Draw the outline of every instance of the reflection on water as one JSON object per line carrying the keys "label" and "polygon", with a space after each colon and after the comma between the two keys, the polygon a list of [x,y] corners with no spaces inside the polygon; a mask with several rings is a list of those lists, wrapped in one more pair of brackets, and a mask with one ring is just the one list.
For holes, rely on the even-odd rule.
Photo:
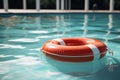
{"label": "reflection on water", "polygon": [[[43,15],[45,14],[37,15],[29,15],[28,16],[22,15],[18,15],[4,16],[0,16],[0,67],[0,76],[0,80],[16,80],[16,76],[18,80],[49,80],[80,80],[111,80],[119,78],[119,75],[117,75],[120,71],[119,72],[120,66],[120,57],[119,53],[120,45],[119,47],[120,39],[120,29],[119,25],[120,21],[120,15],[116,14],[48,14]],[[84,37],[95,38],[100,40],[104,42],[114,53],[114,55],[111,55],[107,53],[105,62],[101,64],[101,61],[88,63],[89,64],[79,63],[82,67],[77,64],[71,63],[75,65],[60,63],[62,62],[54,63],[58,61],[47,60],[43,54],[40,50],[40,47],[47,41],[56,38],[62,38],[65,37]],[[83,74],[85,71],[92,72],[97,72],[88,76],[84,76],[84,74],[77,75],[83,70]],[[75,67],[75,71],[71,68]],[[70,66],[69,68],[66,66]],[[81,69],[77,68],[81,67]],[[76,71],[81,70],[78,72]],[[57,65],[54,64],[59,64]]]}
{"label": "reflection on water", "polygon": [[83,30],[83,35],[84,37],[87,33],[87,28],[86,28],[88,25],[87,26],[88,22],[88,15],[86,14],[85,13],[84,17]]}
{"label": "reflection on water", "polygon": [[80,76],[80,75],[84,76],[83,75],[93,74],[97,72],[101,69],[105,67],[106,63],[106,57],[102,58],[104,59],[97,60],[90,62],[84,62],[78,63],[66,62],[62,62],[53,60],[50,58],[46,57],[47,62],[52,65],[59,70],[59,71],[64,73],[67,74]]}
{"label": "reflection on water", "polygon": [[[113,26],[112,23],[113,25],[113,17],[110,13],[108,16],[109,21],[108,22],[108,26],[107,33],[104,35],[106,36],[110,35],[111,31],[111,30]],[[105,38],[105,42],[107,43],[108,39],[109,38]]]}

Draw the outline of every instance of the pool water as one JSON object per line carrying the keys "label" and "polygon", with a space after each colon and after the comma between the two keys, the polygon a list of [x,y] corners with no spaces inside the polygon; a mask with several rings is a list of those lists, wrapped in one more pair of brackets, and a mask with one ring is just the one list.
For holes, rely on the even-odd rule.
{"label": "pool water", "polygon": [[[120,78],[119,73],[120,75],[120,51],[119,53],[120,45],[120,15],[118,14],[81,14],[78,13],[74,14],[24,14],[20,15],[16,14],[4,15],[5,14],[0,15],[0,80],[119,80]],[[104,42],[108,47],[108,48],[112,50],[114,54],[112,56],[108,51],[105,57],[105,60],[92,62],[90,63],[66,63],[53,60],[48,58],[42,53],[40,49],[45,42],[52,39],[58,38],[62,38],[65,37],[82,37],[95,38],[100,40]],[[78,75],[77,72],[82,67],[83,72],[86,68],[88,72],[92,72],[92,71],[96,70],[94,73],[86,75]],[[70,74],[65,73],[64,70],[69,70]],[[77,69],[76,68],[75,70],[76,66],[78,66]]]}

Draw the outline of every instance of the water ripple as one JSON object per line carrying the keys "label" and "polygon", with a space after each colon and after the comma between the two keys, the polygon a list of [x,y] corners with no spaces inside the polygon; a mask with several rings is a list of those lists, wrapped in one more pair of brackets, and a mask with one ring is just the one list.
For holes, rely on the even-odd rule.
{"label": "water ripple", "polygon": [[12,64],[23,65],[21,66],[25,65],[29,65],[27,66],[32,65],[43,64],[42,61],[38,61],[38,58],[36,57],[30,56],[26,56],[23,55],[19,56],[12,56],[17,59],[13,59],[0,62],[0,64]]}
{"label": "water ripple", "polygon": [[4,44],[0,44],[0,49],[4,48],[8,48],[19,49],[23,49],[27,47],[25,47],[20,45],[16,45]]}
{"label": "water ripple", "polygon": [[39,40],[40,39],[36,39],[24,38],[21,38],[17,39],[12,39],[7,41],[18,42],[25,42],[29,43],[34,42],[38,42]]}
{"label": "water ripple", "polygon": [[44,33],[48,33],[48,31],[42,31],[36,30],[38,31],[29,31],[29,33],[37,34]]}

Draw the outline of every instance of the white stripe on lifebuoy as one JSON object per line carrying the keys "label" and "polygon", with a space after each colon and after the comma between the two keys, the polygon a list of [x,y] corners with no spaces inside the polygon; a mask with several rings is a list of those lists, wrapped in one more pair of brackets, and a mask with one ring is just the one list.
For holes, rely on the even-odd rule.
{"label": "white stripe on lifebuoy", "polygon": [[92,44],[89,44],[85,46],[88,46],[92,51],[94,56],[94,60],[98,60],[100,57],[100,52],[98,48],[94,45]]}
{"label": "white stripe on lifebuoy", "polygon": [[60,45],[65,45],[65,42],[61,39],[52,39],[60,43]]}

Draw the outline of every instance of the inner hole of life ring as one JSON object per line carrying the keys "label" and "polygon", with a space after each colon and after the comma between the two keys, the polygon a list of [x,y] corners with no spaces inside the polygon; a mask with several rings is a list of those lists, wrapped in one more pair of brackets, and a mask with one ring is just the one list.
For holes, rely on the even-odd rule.
{"label": "inner hole of life ring", "polygon": [[[64,41],[66,47],[67,46],[79,46],[86,45],[86,43],[82,41],[78,41],[76,40],[74,41]],[[59,42],[55,41],[51,42],[54,44],[61,45]]]}

